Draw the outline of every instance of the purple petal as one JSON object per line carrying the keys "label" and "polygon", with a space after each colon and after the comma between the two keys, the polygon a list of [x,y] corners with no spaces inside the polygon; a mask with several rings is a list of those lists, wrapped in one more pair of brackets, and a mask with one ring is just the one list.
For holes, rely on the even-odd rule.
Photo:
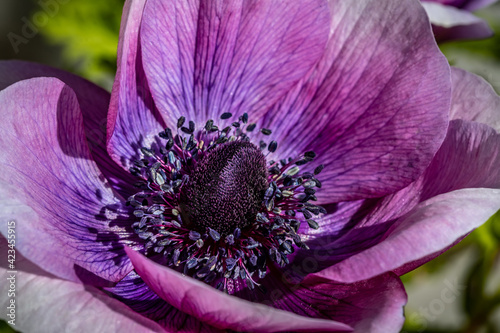
{"label": "purple petal", "polygon": [[480,39],[492,36],[493,32],[485,21],[472,14],[467,11],[459,9],[449,6],[445,6],[438,3],[422,2],[422,5],[425,9],[433,26],[433,30],[437,41],[442,41],[460,39]]}
{"label": "purple petal", "polygon": [[310,318],[296,315],[292,313],[274,309],[263,305],[249,302],[223,293],[205,284],[180,274],[168,268],[155,263],[136,252],[127,248],[126,250],[137,272],[146,283],[156,294],[176,308],[218,328],[225,328],[240,331],[265,332],[274,331],[287,331],[291,330],[312,332],[319,331],[325,332],[336,331],[351,331],[350,326],[334,321]]}
{"label": "purple petal", "polygon": [[82,114],[85,133],[91,154],[93,158],[108,181],[112,184],[114,189],[119,191],[124,197],[128,197],[132,189],[132,185],[135,181],[131,177],[130,173],[124,170],[111,159],[106,148],[106,134],[107,114],[110,96],[108,92],[101,88],[73,74],[43,65],[21,61],[0,61],[0,90],[16,82],[27,79],[37,77],[54,77],[59,79],[71,87],[76,94]]}
{"label": "purple petal", "polygon": [[[380,223],[375,223],[368,218],[360,221],[352,221],[358,223],[353,225],[351,229],[343,233],[339,236],[335,235],[330,235],[327,230],[325,234],[317,235],[313,238],[307,237],[304,239],[309,249],[307,250],[300,249],[295,252],[293,256],[290,256],[291,266],[305,266],[308,270],[303,271],[302,277],[309,273],[313,273],[329,267],[367,249],[378,244],[384,239],[387,232],[393,224],[393,221],[377,221]],[[315,259],[315,265],[308,266],[311,257]]]}
{"label": "purple petal", "polygon": [[[48,272],[78,282],[84,269],[106,280],[118,281],[131,270],[131,265],[118,242],[120,237],[128,236],[118,222],[111,222],[121,201],[112,191],[92,159],[85,138],[82,118],[75,93],[57,78],[37,78],[18,82],[0,92],[0,102],[4,122],[0,128],[0,161],[3,171],[0,175],[0,214],[3,221],[16,221],[17,249],[31,261],[35,262]],[[1,234],[8,235],[7,222],[1,224]]]}
{"label": "purple petal", "polygon": [[337,238],[344,233],[349,230],[373,208],[371,204],[368,208],[366,205],[366,200],[353,201],[322,205],[322,207],[326,209],[327,213],[324,217],[319,220],[321,227],[316,230],[312,229],[305,225],[301,225],[299,232],[302,235],[306,235],[314,237],[328,234],[330,238]]}
{"label": "purple petal", "polygon": [[404,322],[403,307],[406,303],[407,297],[400,279],[393,274],[384,274],[373,279],[352,284],[342,284],[324,278],[312,277],[304,281],[303,285],[293,293],[285,296],[283,303],[289,303],[299,311],[303,311],[296,306],[302,303],[307,304],[318,313],[334,320],[346,323],[353,327],[355,332],[370,332],[375,333],[396,332],[400,330]]}
{"label": "purple petal", "polygon": [[119,282],[114,287],[106,289],[109,294],[131,308],[131,309],[156,322],[166,329],[169,332],[185,332],[189,333],[198,332],[224,332],[214,328],[192,316],[177,309],[162,299],[148,287],[136,272],[131,272],[129,275]]}
{"label": "purple petal", "polygon": [[480,77],[461,69],[452,67],[452,82],[453,86],[452,93],[452,106],[450,116],[451,119],[461,119],[470,121],[474,121],[486,124],[500,132],[500,98],[493,89],[490,84]]}
{"label": "purple petal", "polygon": [[[343,260],[339,265],[343,267],[352,255],[362,256],[372,251],[371,247],[377,248],[386,242],[385,238],[393,236],[395,226],[402,222],[400,217],[417,209],[420,203],[441,194],[467,188],[496,188],[500,188],[500,135],[484,124],[455,120],[450,123],[447,137],[428,169],[420,179],[401,191],[383,198],[343,204],[339,205],[339,210],[324,217],[320,224],[324,221],[326,227],[323,232],[309,233],[305,242],[311,249],[307,251],[301,250],[295,254],[292,264],[300,266],[310,258],[315,258],[317,262],[316,269],[305,273],[310,273],[327,268]],[[469,221],[469,231],[460,233],[459,228],[455,234],[449,234],[451,241],[442,244],[441,249],[445,249],[481,223],[485,221],[484,216],[477,215],[475,219]],[[447,221],[446,211],[442,211],[443,216],[434,216],[436,228]],[[396,255],[412,249],[395,249],[392,254]],[[416,258],[423,263],[422,258],[433,255],[427,252],[423,257]],[[405,262],[410,254],[404,254],[401,259]],[[339,230],[335,229],[336,223],[343,227]],[[485,211],[489,206],[485,201]],[[428,224],[422,224],[422,228],[426,228]],[[359,279],[368,278],[364,274]],[[440,233],[437,228],[434,233]]]}
{"label": "purple petal", "polygon": [[385,240],[376,245],[333,266],[316,274],[343,282],[352,282],[367,279],[381,273],[395,270],[407,264],[429,256],[455,243],[457,239],[461,238],[483,223],[500,208],[500,190],[494,189],[463,189],[434,197],[420,204],[409,213],[398,220],[395,226],[390,232]]}
{"label": "purple petal", "polygon": [[280,102],[277,108],[268,113],[262,122],[266,127],[273,128],[282,148],[281,156],[295,156],[302,152],[313,150],[318,154],[317,163],[325,163],[325,171],[320,175],[324,185],[319,201],[326,203],[381,196],[404,187],[417,178],[424,170],[441,144],[446,132],[451,91],[449,69],[446,59],[439,51],[430,31],[427,16],[418,3],[407,1],[397,1],[363,0],[354,2],[330,1],[333,20],[331,27],[332,34],[325,55],[310,78]]}
{"label": "purple petal", "polygon": [[449,131],[445,141],[421,180],[413,185],[415,194],[423,201],[436,195],[464,188],[500,188],[500,136],[491,127],[478,123],[455,120],[450,123]]}
{"label": "purple petal", "polygon": [[[93,287],[58,279],[45,272],[24,258],[17,251],[16,256],[16,269],[14,273],[8,269],[7,256],[7,240],[0,235],[0,248],[5,255],[0,264],[0,274],[6,282],[0,283],[0,291],[4,296],[0,298],[0,306],[6,310],[1,312],[0,319],[7,321],[13,320],[8,316],[11,299],[15,301],[15,327],[16,331],[31,332],[165,332],[158,324],[139,315],[121,303],[112,299]],[[9,297],[10,282],[14,280],[8,280],[11,275],[15,277],[15,296]],[[18,239],[22,236],[18,234]]]}
{"label": "purple petal", "polygon": [[[353,327],[355,332],[398,332],[404,321],[402,308],[406,303],[406,296],[403,285],[398,277],[391,273],[384,274],[370,280],[349,284],[339,283],[335,281],[311,276],[303,280],[296,281],[293,277],[294,271],[305,268],[293,266],[283,270],[271,268],[271,273],[258,283],[268,292],[264,293],[259,291],[244,289],[237,294],[239,298],[244,298],[303,316],[328,319],[346,323]],[[310,265],[315,260],[311,257]]]}
{"label": "purple petal", "polygon": [[[392,195],[379,199],[342,203],[336,206],[336,210],[328,213],[324,220],[327,231],[340,226],[347,227],[346,222],[356,222],[365,226],[382,221],[387,221],[402,215],[418,203],[436,195],[463,188],[482,187],[499,188],[500,177],[497,176],[500,159],[498,152],[500,147],[499,136],[490,127],[498,128],[500,100],[489,84],[480,77],[457,68],[453,68],[452,72],[453,84],[453,91],[451,113],[452,119],[461,119],[470,121],[462,121],[456,120],[451,122],[445,141],[422,177],[406,188]],[[307,233],[313,235],[321,233],[317,231]],[[474,122],[481,122],[490,125],[486,126]]]}
{"label": "purple petal", "polygon": [[216,118],[225,111],[237,115],[248,112],[257,120],[259,115],[274,103],[305,75],[322,55],[328,34],[329,15],[325,0],[312,0],[278,2],[269,0],[247,1],[193,1],[164,2],[151,0],[146,5],[144,15],[149,18],[142,23],[141,36],[145,69],[156,104],[169,123],[174,122],[181,114],[202,124],[210,118]]}
{"label": "purple petal", "polygon": [[[290,267],[298,266],[307,268],[301,272],[297,271],[298,277],[302,278],[307,275],[329,267],[349,257],[377,244],[382,240],[388,229],[393,225],[389,217],[396,215],[402,209],[406,207],[396,199],[391,197],[391,201],[384,198],[369,199],[326,205],[327,214],[318,221],[320,228],[315,230],[302,225],[299,231],[301,237],[310,249],[297,249],[289,258],[291,262]],[[311,257],[315,260],[316,264],[311,266],[309,264]],[[405,197],[406,202],[412,202]]]}
{"label": "purple petal", "polygon": [[126,168],[130,166],[131,161],[138,158],[138,152],[141,147],[151,145],[152,137],[160,132],[166,126],[163,120],[156,110],[143,69],[139,41],[139,27],[141,23],[145,0],[132,1],[128,0],[124,5],[118,50],[118,67],[112,92],[108,116],[107,131],[108,151],[115,161]]}

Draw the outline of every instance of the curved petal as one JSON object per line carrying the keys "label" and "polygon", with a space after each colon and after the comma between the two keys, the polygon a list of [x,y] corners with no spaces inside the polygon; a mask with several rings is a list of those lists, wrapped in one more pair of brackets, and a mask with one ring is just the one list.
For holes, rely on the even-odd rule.
{"label": "curved petal", "polygon": [[[422,202],[438,195],[457,190],[469,188],[500,188],[500,135],[487,125],[454,119],[450,124],[447,137],[431,164],[421,178],[404,189],[386,197],[347,204],[350,209],[342,212],[343,204],[339,205],[339,211],[325,216],[320,223],[324,222],[326,227],[323,232],[309,233],[305,241],[310,250],[300,250],[294,255],[292,264],[300,266],[310,258],[315,259],[317,263],[315,271],[321,270],[357,254],[361,254],[368,249],[382,242],[391,235],[394,224],[398,224],[398,218],[409,212]],[[471,220],[470,230],[485,220]],[[335,228],[336,224],[343,226],[347,231],[339,233]],[[436,215],[436,226],[439,226],[440,217]],[[460,238],[460,234],[454,234],[455,240]],[[443,244],[443,250],[448,245]]]}
{"label": "curved petal", "polygon": [[[4,277],[7,283],[0,283],[0,290],[4,296],[0,298],[0,305],[4,309],[8,309],[0,314],[0,319],[10,322],[13,318],[14,327],[17,331],[28,332],[116,332],[122,331],[145,332],[165,332],[160,326],[152,321],[142,317],[119,302],[110,298],[95,288],[67,281],[61,280],[42,270],[37,266],[23,257],[18,251],[15,255],[15,271],[8,268],[10,264],[7,260],[8,242],[4,237],[0,235],[0,249],[5,255],[0,262],[0,275]],[[11,303],[13,298],[15,316],[9,316]],[[14,282],[15,287],[11,288],[10,283]],[[10,289],[14,289],[14,294],[10,294]],[[9,279],[12,275],[15,279]]]}
{"label": "curved petal", "polygon": [[297,307],[298,301],[308,304],[323,316],[348,324],[354,328],[354,332],[370,332],[374,333],[399,332],[404,322],[403,307],[406,303],[407,297],[403,285],[398,277],[393,274],[384,274],[370,280],[349,284],[344,284],[323,278],[313,277],[306,279],[294,293],[284,296],[283,304],[290,302],[292,307]]}
{"label": "curved petal", "polygon": [[421,201],[426,200],[436,195],[464,188],[500,188],[500,134],[496,133],[491,127],[478,123],[455,120],[450,123],[449,131],[445,141],[426,172],[419,181],[413,184],[413,194],[419,197]]}
{"label": "curved petal", "polygon": [[[480,77],[458,68],[452,68],[453,95],[450,115],[452,119],[460,119],[468,121],[461,121],[457,120],[450,122],[446,139],[425,173],[420,179],[401,191],[381,199],[365,200],[336,204],[331,206],[336,208],[325,217],[322,222],[326,229],[307,232],[308,235],[324,234],[325,230],[330,234],[334,234],[329,230],[338,230],[339,226],[345,226],[347,222],[354,224],[370,225],[374,221],[386,221],[402,215],[418,203],[435,195],[458,189],[470,187],[489,187],[496,188],[500,186],[497,166],[499,162],[498,150],[499,146],[499,138],[490,127],[498,130],[500,114],[500,98],[486,81]],[[481,122],[489,126],[469,122]],[[344,206],[350,208],[342,210]]]}
{"label": "curved petal", "polygon": [[305,75],[321,56],[327,39],[329,16],[325,0],[285,1],[258,0],[254,1],[215,1],[199,0],[166,2],[151,0],[146,5],[145,14],[148,18],[141,25],[141,42],[145,69],[156,104],[169,123],[174,123],[179,116],[184,116],[202,125],[210,118],[215,119],[225,111],[237,115],[247,112],[257,119],[260,114],[274,103]]}
{"label": "curved petal", "polygon": [[327,212],[324,216],[319,219],[320,228],[315,230],[305,225],[301,225],[298,232],[305,240],[307,240],[327,234],[330,239],[337,238],[347,232],[362,219],[372,210],[373,206],[368,200],[357,200],[355,201],[351,201],[332,204],[322,205],[322,206]]}
{"label": "curved petal", "polygon": [[67,72],[39,64],[22,61],[12,60],[8,61],[0,61],[0,91],[10,85],[22,80],[38,77],[54,77],[59,79],[68,85],[76,94],[83,118],[83,123],[88,145],[93,158],[106,178],[110,183],[114,189],[119,191],[122,196],[127,197],[135,191],[131,185],[135,183],[129,172],[124,170],[111,159],[106,148],[106,131],[107,117],[110,95],[108,92],[86,80]]}
{"label": "curved petal", "polygon": [[[393,221],[378,221],[375,223],[368,217],[356,222],[348,231],[343,233],[340,237],[326,233],[316,235],[316,237],[311,237],[305,241],[309,249],[297,249],[293,256],[290,256],[290,266],[304,266],[310,270],[303,273],[313,273],[331,266],[367,249],[380,243],[384,238],[387,232],[393,224]],[[307,266],[310,260],[314,260],[315,265],[311,266]]]}
{"label": "curved petal", "polygon": [[470,121],[474,121],[486,124],[492,127],[498,132],[500,132],[500,98],[489,83],[480,77],[461,69],[452,67],[452,83],[453,87],[452,94],[452,104],[450,116],[451,119],[461,119]]}
{"label": "curved petal", "polygon": [[63,278],[78,281],[83,278],[81,268],[107,280],[119,280],[130,271],[131,265],[118,241],[128,235],[119,222],[112,222],[121,203],[120,199],[109,187],[92,158],[85,139],[82,118],[75,93],[67,86],[56,78],[38,78],[21,81],[0,91],[0,106],[4,121],[0,129],[0,161],[3,171],[0,175],[0,215],[3,222],[0,226],[2,234],[7,235],[8,231],[7,221],[15,220],[18,237],[16,245],[21,253],[47,271]]}
{"label": "curved petal", "polygon": [[437,48],[425,13],[417,2],[394,0],[363,0],[354,2],[330,1],[333,18],[330,38],[325,55],[310,77],[277,105],[262,121],[265,126],[276,130],[274,134],[283,149],[280,155],[288,157],[313,149],[318,155],[317,162],[325,164],[325,169],[320,177],[324,185],[318,200],[322,203],[337,202],[384,195],[400,189],[416,179],[423,172],[442,142],[446,133],[451,92],[451,81],[447,61]]}
{"label": "curved petal", "polygon": [[[236,294],[240,298],[251,299],[256,302],[269,305],[276,308],[312,318],[323,318],[345,323],[353,327],[355,332],[395,332],[399,331],[404,321],[403,308],[407,300],[403,285],[398,277],[391,273],[386,273],[369,280],[349,284],[341,283],[321,277],[311,276],[301,281],[297,281],[291,276],[295,275],[291,270],[300,270],[304,267],[292,267],[284,270],[273,268],[264,280],[259,281],[261,290],[266,290],[265,293],[244,289]],[[309,265],[313,264],[311,260]]]}
{"label": "curved petal", "polygon": [[447,40],[466,39],[480,39],[492,36],[493,32],[485,21],[467,11],[456,8],[455,7],[442,5],[438,3],[428,2],[423,2],[422,4],[426,11],[433,26],[435,37],[438,42]]}
{"label": "curved petal", "polygon": [[159,133],[166,125],[157,111],[149,89],[148,83],[144,73],[139,38],[139,30],[146,0],[128,0],[124,5],[118,49],[118,67],[112,92],[107,122],[107,144],[109,153],[116,162],[126,168],[130,167],[131,161],[139,159],[139,149],[144,146],[150,146],[153,137]]}
{"label": "curved petal", "polygon": [[[126,307],[118,301],[112,299],[93,287],[86,287],[77,283],[33,275],[28,273],[17,272],[16,279],[16,312],[15,329],[24,332],[125,332],[165,332],[158,324],[137,314]],[[8,298],[2,297],[1,307],[4,309],[9,307]],[[0,288],[4,295],[8,295],[8,284],[1,284],[5,287]],[[11,320],[6,313],[6,311],[2,311],[1,319],[7,321]],[[0,269],[1,276],[9,276],[5,269]]]}
{"label": "curved petal", "polygon": [[190,333],[201,332],[205,333],[210,332],[226,332],[221,330],[214,328],[192,316],[179,310],[168,303],[153,292],[135,272],[131,272],[130,274],[111,288],[105,288],[109,295],[117,299],[128,306],[136,312],[158,323],[169,332],[183,332]]}
{"label": "curved petal", "polygon": [[263,305],[249,302],[223,293],[205,284],[180,274],[168,268],[155,263],[138,253],[128,248],[126,250],[137,272],[150,288],[160,297],[175,307],[184,312],[206,322],[212,326],[240,331],[264,332],[275,331],[299,331],[314,332],[351,331],[350,326],[334,321],[310,318],[296,315],[292,313],[274,309]]}
{"label": "curved petal", "polygon": [[383,272],[393,271],[407,264],[429,256],[455,243],[456,240],[461,238],[483,223],[500,208],[500,189],[463,189],[439,195],[420,204],[409,213],[398,220],[386,239],[374,246],[337,264],[314,275],[321,276],[346,283],[363,280],[378,275]]}

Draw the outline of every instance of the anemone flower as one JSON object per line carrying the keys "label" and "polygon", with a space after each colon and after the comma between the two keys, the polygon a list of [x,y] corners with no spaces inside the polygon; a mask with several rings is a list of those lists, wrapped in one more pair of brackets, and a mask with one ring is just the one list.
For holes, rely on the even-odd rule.
{"label": "anemone flower", "polygon": [[117,73],[112,95],[73,75],[39,65],[14,61],[0,62],[1,147],[0,205],[1,232],[10,242],[15,235],[16,267],[3,266],[2,272],[15,269],[16,298],[7,298],[9,285],[2,284],[2,307],[17,304],[14,320],[2,311],[2,316],[23,332],[170,331],[196,332],[243,331],[322,331],[397,332],[401,328],[406,295],[399,276],[445,251],[500,208],[499,137],[487,123],[498,128],[498,98],[484,82],[468,73],[451,69],[437,47],[425,12],[417,1],[395,0],[325,1],[126,1],[120,36]]}
{"label": "anemone flower", "polygon": [[472,12],[488,6],[498,1],[496,0],[421,0],[424,7],[431,21],[436,38],[440,42],[461,39],[481,39],[491,37],[493,33],[487,22],[471,13]]}

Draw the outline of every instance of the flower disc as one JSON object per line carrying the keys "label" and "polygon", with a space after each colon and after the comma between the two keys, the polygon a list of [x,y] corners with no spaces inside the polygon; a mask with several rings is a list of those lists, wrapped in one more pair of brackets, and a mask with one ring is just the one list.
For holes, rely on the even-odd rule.
{"label": "flower disc", "polygon": [[260,211],[265,192],[268,187],[266,160],[260,149],[250,142],[244,141],[232,141],[219,146],[213,150],[202,159],[192,174],[183,194],[181,207],[190,224],[194,225],[196,229],[203,231],[209,228],[217,231],[224,236],[233,232],[235,228],[243,229],[255,221],[256,214]]}

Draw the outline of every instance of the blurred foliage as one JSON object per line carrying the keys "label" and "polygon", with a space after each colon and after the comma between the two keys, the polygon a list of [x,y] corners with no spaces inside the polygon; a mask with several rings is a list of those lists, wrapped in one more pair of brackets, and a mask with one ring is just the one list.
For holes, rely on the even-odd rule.
{"label": "blurred foliage", "polygon": [[[461,329],[443,329],[441,323],[429,321],[419,312],[422,307],[429,308],[430,303],[419,304],[420,306],[416,312],[407,312],[403,332],[410,333],[500,333],[500,322],[498,318],[494,319],[495,311],[500,311],[500,210],[484,224],[475,230],[457,245],[437,258],[401,277],[407,289],[416,281],[425,282],[418,292],[425,292],[426,288],[437,281],[431,281],[432,277],[439,275],[441,279],[455,278],[463,281],[465,289],[458,297],[460,312],[456,315],[465,317],[465,323]],[[453,276],[446,272],[449,268],[447,264],[468,251],[473,254],[462,268],[465,272],[464,276]],[[436,294],[434,299],[439,299],[440,295]],[[409,294],[410,298],[416,294]]]}
{"label": "blurred foliage", "polygon": [[467,316],[465,328],[457,331],[451,330],[438,330],[430,323],[428,328],[422,329],[422,324],[419,316],[408,316],[404,326],[404,332],[423,332],[427,333],[438,332],[465,332],[469,333],[477,332],[496,333],[500,332],[500,327],[493,324],[491,317],[495,310],[500,309],[500,280],[493,277],[493,272],[500,265],[500,235],[498,231],[500,227],[500,210],[483,225],[474,231],[458,245],[434,260],[403,276],[402,279],[406,286],[410,285],[416,279],[427,279],[431,276],[439,273],[452,258],[469,249],[474,249],[474,258],[467,263],[465,281],[466,288],[463,297],[459,298],[463,312]]}
{"label": "blurred foliage", "polygon": [[[64,4],[60,4],[56,13],[47,13],[51,17],[47,24],[40,27],[40,32],[49,43],[62,46],[62,56],[63,62],[61,66],[102,86],[108,90],[111,88],[116,70],[116,59],[118,39],[122,9],[124,0],[89,1],[83,0],[72,0]],[[42,11],[46,11],[42,8],[38,7]]]}
{"label": "blurred foliage", "polygon": [[0,320],[0,333],[15,333],[16,331],[11,328],[5,321]]}
{"label": "blurred foliage", "polygon": [[500,93],[500,3],[496,4],[474,13],[478,16],[486,20],[495,33],[492,37],[482,40],[459,41],[449,42],[439,46],[448,59],[451,65],[459,67],[475,73],[481,76],[491,83],[498,93]]}

